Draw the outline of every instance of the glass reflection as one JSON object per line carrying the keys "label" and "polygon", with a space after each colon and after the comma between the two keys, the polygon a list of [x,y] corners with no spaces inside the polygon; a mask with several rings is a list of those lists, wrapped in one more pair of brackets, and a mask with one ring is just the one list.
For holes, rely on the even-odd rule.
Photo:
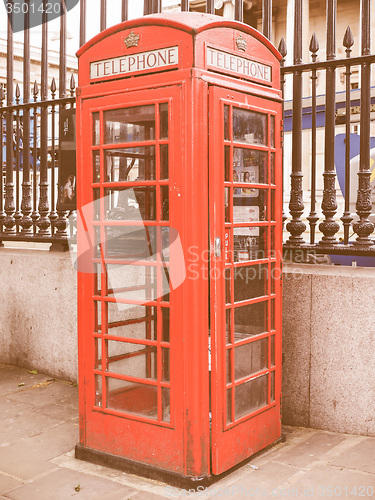
{"label": "glass reflection", "polygon": [[155,180],[155,146],[148,146],[145,147],[117,149],[105,150],[105,157],[106,172],[105,181],[108,182],[117,182],[121,181],[128,182],[132,182],[146,180]]}
{"label": "glass reflection", "polygon": [[140,106],[104,111],[105,141],[106,144],[111,144],[155,140],[155,105]]}
{"label": "glass reflection", "polygon": [[237,108],[233,108],[233,140],[236,142],[240,142],[255,145],[267,145],[268,128],[267,123],[267,115],[252,111]]}

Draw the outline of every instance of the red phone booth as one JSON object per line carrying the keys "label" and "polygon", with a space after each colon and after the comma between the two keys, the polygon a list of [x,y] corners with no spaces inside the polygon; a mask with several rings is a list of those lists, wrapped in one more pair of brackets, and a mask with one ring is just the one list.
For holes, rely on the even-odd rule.
{"label": "red phone booth", "polygon": [[76,457],[135,471],[173,482],[204,484],[281,438],[281,303],[280,262],[282,228],[280,54],[265,37],[249,26],[215,16],[193,13],[153,15],[120,24],[103,31],[79,50],[79,88],[77,96],[78,222],[80,444],[76,448]]}

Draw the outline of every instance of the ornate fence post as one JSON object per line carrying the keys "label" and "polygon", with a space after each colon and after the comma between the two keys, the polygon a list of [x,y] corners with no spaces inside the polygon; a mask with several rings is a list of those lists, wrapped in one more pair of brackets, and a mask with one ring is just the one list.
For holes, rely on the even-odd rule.
{"label": "ornate fence post", "polygon": [[[325,216],[325,220],[319,224],[319,229],[324,235],[319,243],[326,245],[338,244],[338,240],[334,237],[338,231],[340,226],[334,219],[337,210],[336,191],[336,177],[334,161],[335,149],[335,116],[336,78],[334,67],[328,67],[326,71],[326,95],[325,118],[325,160],[323,177],[324,179],[324,185],[322,205],[322,211]],[[336,49],[336,8],[337,0],[327,0],[327,61],[334,60],[336,57],[335,53]]]}
{"label": "ornate fence post", "polygon": [[[5,197],[5,210],[6,216],[4,220],[5,232],[6,234],[11,235],[16,234],[14,214],[15,210],[14,195],[13,168],[14,155],[13,144],[13,111],[8,109],[6,112],[6,174]],[[7,106],[9,107],[13,105],[13,39],[12,14],[8,14],[8,27],[7,32],[8,36],[7,49]]]}
{"label": "ornate fence post", "polygon": [[[315,244],[315,230],[317,222],[319,219],[316,212],[316,90],[317,72],[316,68],[313,68],[311,77],[312,87],[312,116],[311,139],[311,198],[310,213],[307,219],[310,225],[310,243]],[[314,32],[311,39],[309,49],[311,53],[312,62],[315,63],[317,59],[317,53],[319,49],[319,43],[315,32]]]}
{"label": "ornate fence post", "polygon": [[[344,230],[344,244],[348,244],[350,226],[353,219],[349,209],[350,207],[350,122],[351,116],[350,107],[351,103],[350,92],[350,79],[351,73],[350,68],[350,64],[347,64],[345,73],[346,83],[346,113],[345,126],[346,130],[345,143],[345,210],[341,220],[343,222]],[[343,39],[343,44],[346,49],[346,58],[349,59],[351,52],[351,48],[354,43],[354,38],[350,27],[348,26]]]}
{"label": "ornate fence post", "polygon": [[[300,219],[304,210],[302,183],[303,178],[302,169],[302,72],[295,68],[293,75],[293,113],[292,136],[293,145],[292,148],[292,161],[291,188],[289,209],[293,219],[286,225],[286,229],[291,235],[288,240],[288,244],[293,245],[300,245],[305,243],[301,235],[306,229],[306,224]],[[294,35],[294,66],[302,64],[302,0],[295,0]]]}
{"label": "ornate fence post", "polygon": [[[21,228],[22,226],[21,234],[25,236],[31,236],[33,222],[31,218],[32,206],[31,193],[30,170],[30,108],[25,108],[23,112],[23,166],[22,189],[22,197],[21,206],[22,218],[20,222]],[[29,12],[28,10],[24,17],[24,50],[23,73],[24,77],[23,88],[23,100],[25,104],[30,103],[30,51]]]}
{"label": "ornate fence post", "polygon": [[[3,175],[3,166],[4,162],[3,153],[3,142],[4,128],[3,130],[4,116],[1,110],[5,96],[4,90],[2,84],[0,84],[0,146],[1,144],[0,151],[0,172],[1,170],[0,177],[0,234],[4,233],[3,232],[3,223],[6,216],[4,209],[4,196]],[[4,246],[0,238],[0,247]]]}
{"label": "ornate fence post", "polygon": [[[38,209],[40,216],[37,222],[39,230],[38,235],[43,236],[49,236],[51,223],[48,217],[49,209],[48,193],[49,189],[48,178],[48,108],[42,103],[48,99],[48,47],[47,14],[44,10],[42,16],[43,21],[42,28],[42,50],[41,73],[41,136],[40,159],[40,169],[39,198]],[[43,0],[43,5],[46,9],[46,0]]]}
{"label": "ornate fence post", "polygon": [[[370,103],[371,81],[371,66],[367,61],[361,64],[361,105],[360,128],[360,162],[358,176],[358,185],[356,209],[359,219],[352,227],[358,236],[354,244],[356,245],[367,246],[373,245],[373,241],[369,237],[374,230],[374,225],[368,218],[372,210],[370,176],[371,178],[370,161]],[[370,0],[362,0],[362,56],[371,54],[370,37]]]}

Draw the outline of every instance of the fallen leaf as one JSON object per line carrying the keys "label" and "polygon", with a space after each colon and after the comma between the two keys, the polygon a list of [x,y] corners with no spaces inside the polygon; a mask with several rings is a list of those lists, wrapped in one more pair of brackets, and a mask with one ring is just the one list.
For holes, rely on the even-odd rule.
{"label": "fallen leaf", "polygon": [[25,383],[19,383],[18,386],[20,387],[21,386],[25,386]]}
{"label": "fallen leaf", "polygon": [[38,371],[36,370],[29,370],[29,373],[32,374],[38,374]]}
{"label": "fallen leaf", "polygon": [[81,488],[79,483],[74,489],[75,489],[75,491],[79,492]]}

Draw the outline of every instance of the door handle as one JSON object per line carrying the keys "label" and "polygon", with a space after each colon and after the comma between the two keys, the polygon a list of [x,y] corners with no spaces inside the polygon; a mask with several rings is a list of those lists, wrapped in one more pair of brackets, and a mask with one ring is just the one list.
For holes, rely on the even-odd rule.
{"label": "door handle", "polygon": [[217,258],[221,256],[221,238],[219,237],[215,237],[214,244],[214,254]]}

